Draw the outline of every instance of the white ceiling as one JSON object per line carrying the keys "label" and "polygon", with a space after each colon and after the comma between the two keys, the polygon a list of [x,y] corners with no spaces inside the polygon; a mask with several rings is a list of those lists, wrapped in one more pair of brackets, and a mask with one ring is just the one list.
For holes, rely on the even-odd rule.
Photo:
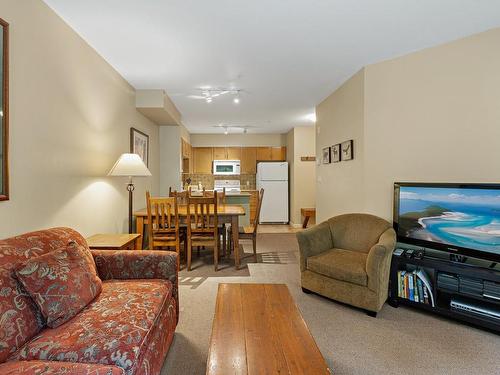
{"label": "white ceiling", "polygon": [[[500,0],[203,0],[44,0],[137,89],[152,88],[165,89],[182,114],[184,123],[192,133],[207,133],[224,132],[212,127],[219,124],[257,127],[248,132],[268,133],[284,132],[295,126],[312,124],[305,116],[314,112],[314,107],[350,76],[365,65],[500,26]],[[248,92],[242,96],[240,105],[234,105],[228,95],[216,99],[210,103],[185,97],[201,86],[242,88]]]}

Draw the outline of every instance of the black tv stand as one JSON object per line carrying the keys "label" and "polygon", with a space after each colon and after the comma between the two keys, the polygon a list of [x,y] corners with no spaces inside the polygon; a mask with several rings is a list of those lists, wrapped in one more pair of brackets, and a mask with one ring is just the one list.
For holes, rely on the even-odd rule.
{"label": "black tv stand", "polygon": [[[389,304],[394,307],[401,305],[417,308],[488,329],[500,333],[500,264],[485,260],[469,257],[461,257],[459,262],[455,261],[456,254],[425,248],[425,255],[418,259],[414,257],[407,258],[404,254],[393,255],[390,273],[389,296]],[[434,306],[430,298],[416,302],[413,294],[412,301],[404,289],[409,287],[405,283],[404,274],[416,275],[420,269],[427,278],[433,297]],[[417,250],[422,248],[398,243],[397,248]],[[414,284],[414,293],[421,294],[416,284]]]}

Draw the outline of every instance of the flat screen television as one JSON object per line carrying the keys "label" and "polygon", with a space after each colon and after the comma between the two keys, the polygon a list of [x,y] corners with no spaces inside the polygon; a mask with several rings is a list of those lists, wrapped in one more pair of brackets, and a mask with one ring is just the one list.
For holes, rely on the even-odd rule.
{"label": "flat screen television", "polygon": [[397,234],[398,242],[441,250],[452,253],[500,262],[500,184],[453,184],[419,183],[394,183],[394,209],[393,224]]}

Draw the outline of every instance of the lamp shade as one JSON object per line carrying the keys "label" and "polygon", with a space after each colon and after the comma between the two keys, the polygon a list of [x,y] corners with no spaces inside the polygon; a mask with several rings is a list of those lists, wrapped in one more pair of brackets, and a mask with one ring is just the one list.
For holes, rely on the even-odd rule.
{"label": "lamp shade", "polygon": [[119,176],[140,177],[151,176],[152,174],[144,163],[139,155],[130,153],[123,153],[120,157],[116,162],[108,174],[108,176]]}

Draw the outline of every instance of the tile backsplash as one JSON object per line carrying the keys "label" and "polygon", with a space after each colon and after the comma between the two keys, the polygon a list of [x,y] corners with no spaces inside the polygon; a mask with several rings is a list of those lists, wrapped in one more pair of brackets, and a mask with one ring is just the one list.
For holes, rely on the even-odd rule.
{"label": "tile backsplash", "polygon": [[238,176],[216,176],[209,174],[183,174],[183,185],[185,184],[187,179],[190,178],[192,185],[196,185],[200,182],[207,189],[213,189],[215,179],[222,180],[240,180],[241,188],[243,190],[256,190],[256,174],[242,174]]}

